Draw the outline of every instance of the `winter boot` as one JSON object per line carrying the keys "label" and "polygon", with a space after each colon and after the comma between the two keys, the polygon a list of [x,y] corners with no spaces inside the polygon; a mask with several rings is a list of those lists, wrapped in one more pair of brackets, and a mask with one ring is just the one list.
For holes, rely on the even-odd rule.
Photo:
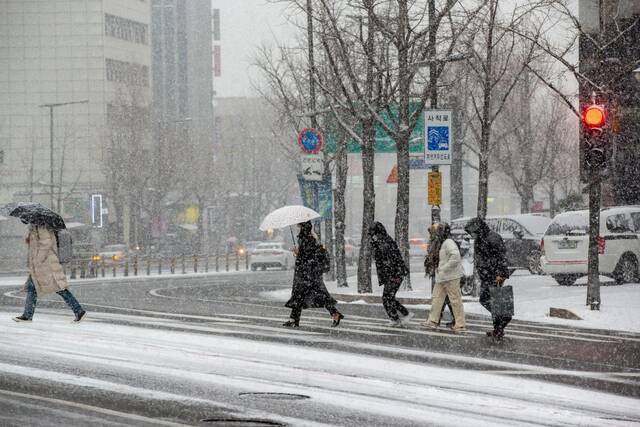
{"label": "winter boot", "polygon": [[78,323],[79,322],[83,319],[86,313],[87,312],[83,310],[75,316],[74,322]]}
{"label": "winter boot", "polygon": [[403,316],[400,320],[401,324],[405,326],[409,326],[410,322],[415,315],[413,312],[409,312],[406,316]]}
{"label": "winter boot", "polygon": [[23,315],[15,317],[12,319],[16,322],[30,322],[33,320],[29,318],[28,318]]}
{"label": "winter boot", "polygon": [[338,312],[332,315],[332,327],[338,327],[341,321],[344,317],[344,315],[339,312]]}
{"label": "winter boot", "polygon": [[289,327],[298,328],[299,326],[299,320],[298,320],[291,319],[283,323],[284,328],[285,327]]}

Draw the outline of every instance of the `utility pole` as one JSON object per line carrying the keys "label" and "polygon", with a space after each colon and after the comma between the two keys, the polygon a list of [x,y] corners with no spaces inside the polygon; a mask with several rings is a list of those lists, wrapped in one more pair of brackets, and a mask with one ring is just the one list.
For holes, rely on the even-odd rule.
{"label": "utility pole", "polygon": [[[311,110],[310,115],[311,127],[319,131],[318,125],[317,114],[316,92],[315,77],[316,72],[315,65],[313,14],[313,7],[312,0],[307,0],[306,4],[307,20],[308,54],[309,67],[308,71],[309,77],[309,95],[310,97],[309,106]],[[329,274],[331,280],[335,280],[335,271],[333,239],[333,214],[332,207],[329,218],[325,218],[325,246],[329,254],[331,269]],[[324,157],[323,159],[324,167],[322,183],[327,179],[331,180],[331,173],[329,165],[329,157],[327,151],[323,150]],[[315,200],[319,200],[319,194],[318,185],[316,182],[315,189]],[[321,226],[320,228],[319,237],[322,240]],[[332,191],[330,191],[330,197],[332,197]]]}
{"label": "utility pole", "polygon": [[610,143],[609,133],[607,128],[607,116],[605,106],[596,103],[596,95],[592,94],[592,104],[585,107],[582,115],[583,135],[585,146],[584,158],[589,171],[589,236],[588,259],[588,280],[586,304],[590,306],[592,310],[600,310],[599,254],[600,250],[600,217],[602,173],[606,165]]}
{"label": "utility pole", "polygon": [[[435,13],[435,0],[429,0],[428,7],[429,31],[428,42],[429,40],[429,61],[430,59],[429,72],[430,98],[430,109],[438,109],[438,97],[437,82],[438,78],[436,57],[437,53],[436,40]],[[441,221],[440,211],[441,213],[440,206],[434,205],[431,210],[432,224]],[[431,165],[431,172],[439,172],[439,165]]]}
{"label": "utility pole", "polygon": [[[54,114],[54,108],[68,105],[88,103],[88,100],[84,100],[80,101],[75,101],[60,103],[43,104],[38,107],[45,108],[49,108],[50,124],[50,192],[50,207],[53,211],[54,207],[54,190],[55,186],[54,179]],[[62,186],[62,181],[59,185]]]}

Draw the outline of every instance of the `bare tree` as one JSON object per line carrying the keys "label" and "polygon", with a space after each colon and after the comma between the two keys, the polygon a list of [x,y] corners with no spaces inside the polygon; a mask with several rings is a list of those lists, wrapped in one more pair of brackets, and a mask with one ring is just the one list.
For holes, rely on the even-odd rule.
{"label": "bare tree", "polygon": [[104,169],[107,180],[108,192],[115,211],[116,221],[115,228],[110,231],[110,239],[118,241],[140,244],[142,223],[141,224],[142,211],[150,213],[150,208],[141,196],[147,193],[148,186],[153,176],[153,169],[140,166],[152,163],[151,154],[149,149],[150,133],[150,113],[145,100],[138,87],[132,85],[117,89],[113,102],[109,105],[108,118],[109,142],[106,149]]}
{"label": "bare tree", "polygon": [[[475,118],[472,130],[477,137],[478,169],[479,175],[477,213],[482,218],[486,217],[489,177],[489,163],[492,152],[495,148],[497,139],[493,136],[494,124],[507,105],[508,100],[525,70],[540,55],[535,41],[540,38],[545,21],[536,22],[532,18],[536,11],[543,7],[543,2],[534,2],[521,7],[515,7],[512,12],[502,11],[500,6],[508,3],[500,0],[489,0],[486,7],[478,18],[473,37],[467,39],[468,59],[466,63],[471,74],[474,88],[470,93],[471,103]],[[525,26],[532,29],[532,41],[522,39],[509,29]]]}

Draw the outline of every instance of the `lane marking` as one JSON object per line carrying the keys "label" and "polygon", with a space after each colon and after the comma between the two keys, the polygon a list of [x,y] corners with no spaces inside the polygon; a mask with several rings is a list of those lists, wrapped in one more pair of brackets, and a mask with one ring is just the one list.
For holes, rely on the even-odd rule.
{"label": "lane marking", "polygon": [[[564,335],[559,335],[551,333],[522,331],[515,329],[521,325],[514,325],[507,330],[523,335],[529,334],[530,335],[557,338],[564,338],[573,339],[577,341],[584,341],[600,343],[613,342],[621,342],[621,340],[640,342],[640,338],[631,338],[585,332],[573,331],[575,330],[568,331],[558,328],[542,326],[526,325],[524,327],[533,328],[537,328],[542,330],[549,329],[562,331]],[[217,303],[228,303],[244,305],[258,306],[264,308],[273,308],[281,310],[290,310],[286,308],[264,304],[250,303],[233,301],[206,299],[208,298],[198,298],[194,301]],[[183,298],[165,295],[157,291],[168,290],[174,290],[182,288],[157,288],[149,291],[150,295],[160,298],[189,301],[195,300],[191,298]],[[348,319],[362,319],[377,322],[388,322],[388,319],[375,318],[364,316],[350,315]],[[471,321],[466,324],[476,326],[483,323],[491,324],[490,320],[475,319]],[[592,340],[575,336],[575,335],[596,337],[601,339],[596,340]],[[512,337],[512,338],[521,339],[527,339],[531,340],[536,338],[521,336]],[[484,331],[480,332],[470,332],[480,335],[484,335]],[[208,284],[198,284],[198,287],[205,286]],[[417,324],[419,320],[413,320],[412,323]],[[305,318],[310,318],[310,316],[305,316]],[[430,333],[426,332],[427,336]]]}
{"label": "lane marking", "polygon": [[5,395],[22,399],[33,400],[71,407],[101,414],[113,416],[141,422],[146,422],[152,425],[159,425],[171,427],[188,427],[188,424],[182,424],[155,418],[151,418],[139,415],[126,413],[98,407],[79,403],[50,398],[28,394],[19,393],[0,389],[0,393]]}
{"label": "lane marking", "polygon": [[[120,394],[137,396],[145,399],[163,401],[180,402],[184,404],[194,403],[211,406],[227,411],[244,413],[249,417],[262,418],[275,421],[291,423],[293,425],[300,425],[303,420],[305,425],[323,427],[328,425],[320,423],[289,417],[212,400],[131,386],[83,376],[68,374],[36,368],[8,364],[0,362],[0,371],[6,372],[25,377],[51,381],[59,383],[107,391]],[[120,362],[116,365],[124,366],[130,365],[132,369],[144,371],[154,370],[143,364],[130,362]],[[180,372],[184,374],[188,372],[167,368],[156,368],[155,369]],[[165,421],[171,426],[182,427],[183,425]],[[86,357],[90,359],[98,359],[94,357]]]}

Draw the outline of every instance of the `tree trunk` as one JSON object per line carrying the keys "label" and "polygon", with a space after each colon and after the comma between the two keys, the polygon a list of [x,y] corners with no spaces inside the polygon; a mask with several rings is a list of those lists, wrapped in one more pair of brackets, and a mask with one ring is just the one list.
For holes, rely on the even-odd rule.
{"label": "tree trunk", "polygon": [[363,139],[362,156],[363,178],[363,218],[362,227],[361,246],[358,263],[358,293],[368,293],[372,292],[371,272],[371,262],[372,256],[369,238],[369,230],[375,218],[375,188],[374,184],[375,162],[375,122],[373,118],[369,118],[363,122]]}
{"label": "tree trunk", "polygon": [[522,214],[531,212],[533,203],[534,195],[534,189],[532,184],[524,184],[525,186],[522,191],[521,202],[521,207],[520,209]]}
{"label": "tree trunk", "polygon": [[480,117],[481,130],[479,162],[479,176],[478,191],[477,214],[480,218],[486,218],[487,212],[488,185],[489,177],[489,153],[492,122],[492,93],[494,80],[493,79],[493,41],[497,10],[498,6],[498,0],[490,0],[490,19],[488,26],[486,45],[486,54],[483,69],[484,76],[482,86],[483,94],[482,117]]}
{"label": "tree trunk", "polygon": [[477,212],[477,216],[481,218],[486,218],[487,212],[488,185],[489,175],[489,159],[488,152],[489,134],[490,130],[486,129],[483,124],[480,155],[479,158],[479,180],[478,189]]}
{"label": "tree trunk", "polygon": [[461,137],[460,108],[459,98],[453,96],[453,125],[454,131],[452,149],[452,163],[450,171],[451,177],[451,220],[464,217],[464,199],[463,176],[463,142]]}
{"label": "tree trunk", "polygon": [[[409,145],[411,130],[409,125],[411,90],[411,81],[409,70],[408,47],[406,43],[406,30],[409,26],[408,7],[407,0],[400,0],[398,4],[398,23],[397,46],[398,52],[399,108],[398,114],[399,128],[398,136],[396,140],[398,177],[395,223],[395,239],[406,265],[410,266],[408,237],[409,231],[410,190]],[[406,287],[411,288],[410,274],[406,278]]]}
{"label": "tree trunk", "polygon": [[555,184],[551,183],[549,187],[548,196],[549,194],[549,213],[551,218],[554,218],[556,214],[556,207],[555,188]]}
{"label": "tree trunk", "polygon": [[347,279],[345,245],[345,224],[346,210],[345,195],[347,180],[348,165],[347,146],[346,147],[347,140],[344,136],[339,139],[336,154],[336,180],[334,220],[335,222],[335,252],[336,278],[338,287],[347,287]]}

